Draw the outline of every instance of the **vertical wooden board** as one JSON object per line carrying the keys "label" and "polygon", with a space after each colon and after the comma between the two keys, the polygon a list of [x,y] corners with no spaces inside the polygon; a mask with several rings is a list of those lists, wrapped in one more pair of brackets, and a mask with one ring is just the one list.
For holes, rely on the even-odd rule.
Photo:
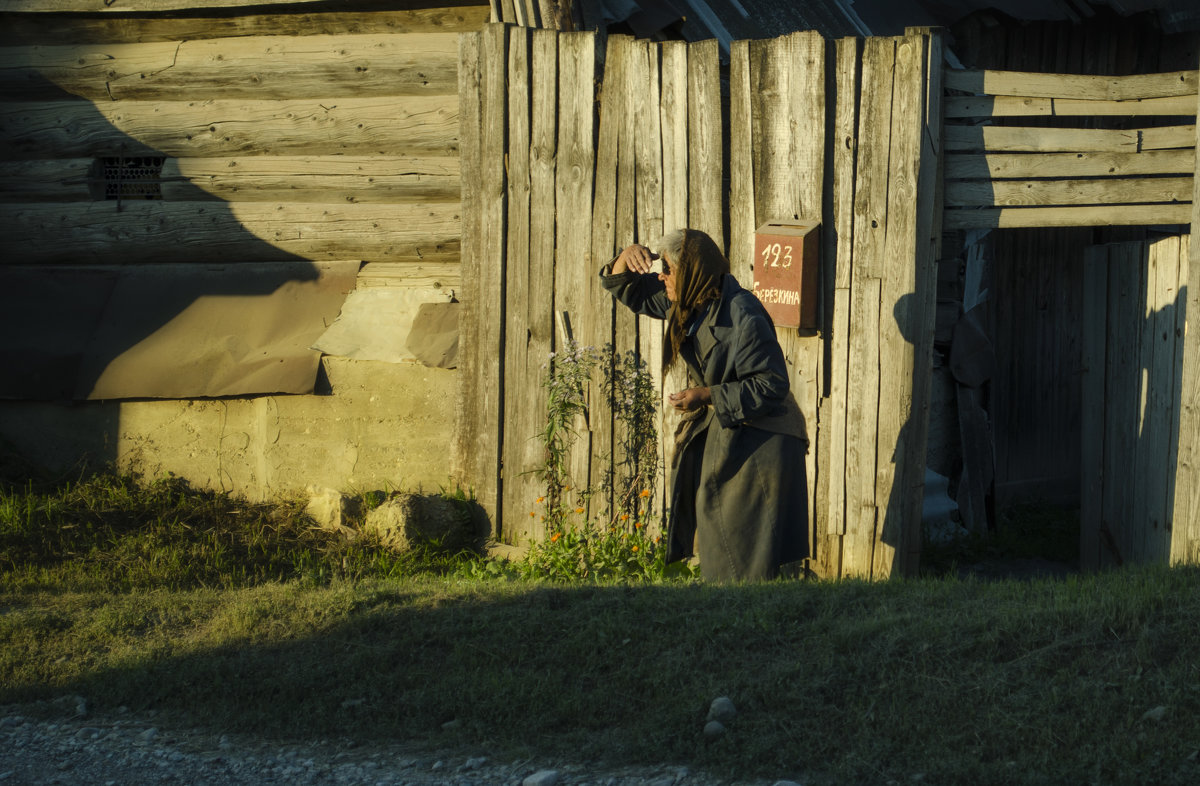
{"label": "vertical wooden board", "polygon": [[482,129],[480,187],[481,211],[479,285],[480,371],[476,393],[483,401],[482,427],[474,448],[477,464],[477,498],[484,509],[493,514],[497,532],[505,533],[502,506],[502,471],[500,460],[503,441],[503,371],[504,323],[506,182],[504,165],[506,130],[507,27],[497,24],[485,26],[481,43]]}
{"label": "vertical wooden board", "polygon": [[918,170],[921,159],[921,138],[924,122],[924,45],[920,35],[896,39],[887,194],[888,230],[883,253],[889,261],[883,283],[880,329],[880,385],[877,468],[875,497],[882,513],[882,526],[877,538],[873,576],[891,577],[897,553],[904,554],[908,489],[904,488],[902,467],[908,464],[907,441],[920,441],[912,416],[913,390],[916,378],[916,343],[922,339],[924,316],[917,292],[918,216]]}
{"label": "vertical wooden board", "polygon": [[[646,63],[640,106],[637,114],[640,119],[637,140],[637,230],[639,241],[645,244],[655,243],[664,233],[663,146],[660,107],[659,47],[651,41],[637,42]],[[653,380],[661,399],[663,322],[642,316],[637,327],[639,354]],[[657,522],[661,525],[665,492],[662,443],[658,442],[654,467],[639,467],[639,474],[653,473],[653,481],[644,484],[653,494],[647,506]]]}
{"label": "vertical wooden board", "polygon": [[[627,71],[631,38],[615,35],[608,38],[601,106],[600,130],[596,160],[596,183],[593,201],[592,257],[599,265],[612,258],[616,251],[632,240],[622,226],[631,223],[632,205],[630,166],[620,166],[620,147],[629,135],[628,91],[623,82]],[[594,437],[590,484],[596,493],[593,499],[594,514],[607,516],[612,510],[611,488],[604,486],[610,481],[613,469],[613,418],[606,396],[597,396],[591,422]],[[604,311],[596,314],[609,324],[610,337],[602,343],[612,343],[611,330],[614,321],[626,324],[634,317],[605,293],[603,304]],[[602,374],[597,374],[592,389],[602,391]],[[627,348],[618,340],[614,346],[618,352]]]}
{"label": "vertical wooden board", "polygon": [[823,36],[815,30],[790,34],[791,75],[788,81],[788,107],[791,148],[790,156],[792,217],[798,219],[822,220],[826,126],[825,63],[826,46]]}
{"label": "vertical wooden board", "polygon": [[789,106],[793,37],[786,37],[750,42],[749,53],[751,100],[751,125],[755,220],[761,223],[792,218],[796,207],[791,189],[792,119]]}
{"label": "vertical wooden board", "polygon": [[[688,73],[689,48],[685,42],[669,41],[661,44],[661,80],[660,109],[663,167],[663,209],[664,233],[689,227],[689,167],[688,122],[689,116]],[[668,394],[682,389],[687,385],[681,361],[672,370],[663,370],[660,427],[662,447],[668,481],[674,452],[674,433],[679,418],[668,404],[666,398]],[[664,496],[663,503],[669,507],[671,501]]]}
{"label": "vertical wooden board", "polygon": [[1167,489],[1168,529],[1171,534],[1167,557],[1173,565],[1187,559],[1186,543],[1181,540],[1181,529],[1186,533],[1186,523],[1181,526],[1175,519],[1179,512],[1179,495],[1175,486],[1180,479],[1179,460],[1183,418],[1182,398],[1185,389],[1183,374],[1187,329],[1186,320],[1191,279],[1190,270],[1195,266],[1191,261],[1190,248],[1195,245],[1190,235],[1182,235],[1181,240],[1177,291],[1175,302],[1174,362],[1172,375],[1173,391],[1171,402],[1172,410],[1172,423],[1169,433],[1168,466],[1170,471]]}
{"label": "vertical wooden board", "polygon": [[876,460],[880,382],[880,322],[892,316],[881,312],[882,283],[887,267],[883,251],[888,219],[887,214],[888,154],[891,123],[892,77],[895,45],[892,39],[871,38],[866,41],[863,59],[853,233],[854,237],[850,314],[847,425],[846,500],[847,531],[843,543],[843,575],[872,576],[876,510],[888,501],[876,499]]}
{"label": "vertical wooden board", "polygon": [[[549,353],[553,350],[555,330],[555,187],[557,96],[557,32],[539,29],[532,31],[531,68],[530,199],[529,281],[530,297],[534,302],[529,305],[529,363],[541,383],[549,367]],[[543,384],[525,388],[521,395],[534,399],[534,411],[545,417],[548,396]],[[532,508],[539,515],[531,534],[536,538],[544,534],[545,524],[541,517],[544,506]],[[535,493],[534,501],[546,493],[545,485],[539,482],[525,493]],[[538,463],[545,464],[544,449],[539,441],[533,441]]]}
{"label": "vertical wooden board", "polygon": [[1136,476],[1136,429],[1140,380],[1137,356],[1140,338],[1142,275],[1140,253],[1128,243],[1112,247],[1109,286],[1109,326],[1106,397],[1104,524],[1111,538],[1123,563],[1133,560],[1134,531],[1132,489],[1129,480]]}
{"label": "vertical wooden board", "polygon": [[913,404],[907,427],[906,451],[901,467],[906,504],[903,538],[905,553],[902,569],[905,576],[918,575],[922,542],[921,526],[925,491],[924,483],[927,460],[932,381],[932,353],[936,322],[937,272],[942,242],[942,157],[941,153],[943,40],[939,30],[914,32],[924,49],[921,79],[925,86],[920,134],[916,214],[916,302],[919,310],[914,320],[917,337],[914,343]]}
{"label": "vertical wooden board", "polygon": [[1169,476],[1175,471],[1170,459],[1170,431],[1174,424],[1173,416],[1175,349],[1175,301],[1178,294],[1181,243],[1179,236],[1160,240],[1150,246],[1150,257],[1156,285],[1152,295],[1146,328],[1150,334],[1151,355],[1146,361],[1149,369],[1146,422],[1147,427],[1143,434],[1147,486],[1146,509],[1150,521],[1146,533],[1148,540],[1145,550],[1148,562],[1166,564],[1169,560],[1170,538],[1170,508],[1173,501],[1168,500]]}
{"label": "vertical wooden board", "polygon": [[688,44],[688,74],[689,226],[703,231],[710,235],[720,248],[725,249],[722,132],[722,117],[719,53],[718,42],[713,39]]}
{"label": "vertical wooden board", "polygon": [[846,530],[842,543],[842,576],[871,578],[873,565],[873,551],[876,541],[877,504],[875,498],[875,465],[877,453],[877,412],[880,390],[879,367],[879,322],[885,316],[881,314],[881,281],[877,279],[859,279],[851,294],[850,313],[851,352],[848,373],[846,468]]}
{"label": "vertical wooden board", "polygon": [[752,287],[752,261],[754,234],[757,228],[754,201],[755,190],[752,151],[752,93],[750,85],[750,42],[743,40],[731,43],[729,71],[730,75],[730,196],[729,209],[730,231],[729,258],[733,275],[746,288]]}
{"label": "vertical wooden board", "polygon": [[1153,406],[1151,402],[1154,348],[1154,333],[1153,324],[1157,291],[1158,267],[1159,259],[1149,244],[1137,243],[1145,248],[1136,326],[1137,338],[1134,357],[1138,380],[1134,436],[1135,474],[1128,492],[1132,500],[1132,548],[1136,562],[1146,562],[1157,517],[1150,505],[1152,479],[1160,463],[1153,450]]}
{"label": "vertical wooden board", "polygon": [[1100,565],[1102,497],[1104,457],[1105,415],[1105,377],[1108,263],[1107,252],[1105,246],[1092,246],[1085,251],[1083,289],[1083,324],[1081,410],[1083,415],[1081,452],[1080,567],[1086,571],[1097,570]]}
{"label": "vertical wooden board", "polygon": [[[559,34],[559,108],[556,180],[557,250],[555,273],[556,309],[570,313],[575,337],[582,346],[600,346],[611,336],[611,321],[596,305],[611,298],[600,286],[591,255],[591,234],[593,173],[594,166],[593,117],[595,62],[595,38],[592,33],[572,33]],[[583,433],[569,458],[575,493],[590,479],[591,434]],[[590,390],[589,407],[599,396],[599,391]]]}
{"label": "vertical wooden board", "polygon": [[[1171,552],[1171,564],[1200,564],[1200,329],[1185,330],[1182,339],[1183,346],[1179,403],[1179,420]],[[1200,170],[1194,180],[1185,313],[1191,315],[1194,323],[1200,313]],[[1196,128],[1200,129],[1199,116]]]}
{"label": "vertical wooden board", "polygon": [[460,313],[459,387],[456,404],[456,426],[454,446],[452,453],[452,474],[459,483],[471,487],[477,485],[474,447],[480,435],[481,417],[480,399],[475,395],[480,359],[478,330],[480,193],[474,185],[479,182],[481,162],[480,117],[481,113],[480,62],[481,33],[468,33],[459,36],[459,70],[460,166],[462,178],[462,236],[460,245],[463,307]]}
{"label": "vertical wooden board", "polygon": [[[539,284],[532,275],[530,252],[530,180],[531,114],[529,32],[527,28],[515,27],[509,33],[507,86],[508,90],[506,278],[505,337],[504,348],[505,385],[511,390],[532,391],[541,389],[539,374],[540,358],[533,357],[532,346],[533,324],[545,297],[536,297],[532,288]],[[536,529],[537,506],[535,500],[539,495],[535,474],[540,463],[535,437],[540,430],[541,413],[533,395],[506,396],[503,428],[502,465],[504,469],[503,521],[507,522],[505,535],[514,542],[527,541]]]}
{"label": "vertical wooden board", "polygon": [[688,227],[688,176],[689,170],[688,153],[688,46],[683,42],[670,41],[661,43],[661,107],[660,112],[663,162],[663,193],[664,233]]}
{"label": "vertical wooden board", "polygon": [[853,240],[853,217],[859,81],[859,55],[858,38],[844,38],[837,42],[835,139],[833,165],[834,213],[832,218],[837,242],[834,259],[834,288],[830,342],[830,380],[829,403],[825,406],[821,421],[822,441],[829,445],[828,460],[825,470],[827,485],[824,529],[829,547],[820,560],[827,576],[841,575],[841,544],[846,525],[846,453],[847,379],[849,356],[850,295]]}

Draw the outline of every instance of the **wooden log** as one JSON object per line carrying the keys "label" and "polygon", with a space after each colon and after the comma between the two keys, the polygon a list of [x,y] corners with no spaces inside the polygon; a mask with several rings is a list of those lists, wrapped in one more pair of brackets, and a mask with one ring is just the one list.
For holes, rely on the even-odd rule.
{"label": "wooden log", "polygon": [[[98,12],[117,13],[159,13],[172,11],[209,10],[216,8],[235,8],[247,5],[244,0],[0,0],[0,12],[41,13],[94,13]],[[254,0],[254,6],[302,6],[306,4],[319,5],[328,0]]]}
{"label": "wooden log", "polygon": [[363,265],[356,280],[356,288],[399,287],[417,289],[448,289],[461,299],[463,281],[461,260],[437,262],[433,261],[405,262],[370,262]]}
{"label": "wooden log", "polygon": [[251,155],[397,155],[456,154],[458,147],[458,108],[455,96],[410,97],[402,101],[386,98],[278,101],[239,101],[117,102],[59,101],[0,103],[0,159],[10,159],[132,155],[159,155],[182,158]]}
{"label": "wooden log", "polygon": [[1191,174],[1195,166],[1195,150],[1160,150],[1135,153],[1088,153],[994,154],[954,154],[945,156],[945,176],[946,180],[977,178],[1035,178],[1109,176],[1126,176],[1152,174]]}
{"label": "wooden log", "polygon": [[0,46],[137,43],[273,35],[405,34],[414,33],[476,33],[488,21],[489,11],[485,4],[434,8],[419,8],[371,11],[334,11],[299,13],[238,13],[225,16],[147,16],[28,14],[0,12]]}
{"label": "wooden log", "polygon": [[[167,201],[196,201],[200,200],[347,203],[405,203],[458,201],[460,197],[459,158],[443,156],[417,157],[376,156],[249,156],[236,158],[186,159],[165,159],[159,181],[162,198]],[[92,174],[94,159],[76,158],[47,160],[0,161],[0,202],[90,201],[103,195],[103,178]]]}
{"label": "wooden log", "polygon": [[1173,204],[1070,207],[996,208],[947,209],[944,215],[944,228],[949,229],[1039,227],[1120,226],[1186,224],[1191,214],[1191,206],[1186,203]]}
{"label": "wooden log", "polygon": [[[599,324],[595,315],[596,305],[609,296],[599,286],[598,268],[590,256],[593,176],[595,157],[593,141],[594,117],[595,37],[590,33],[561,33],[558,39],[558,60],[559,88],[556,184],[556,215],[557,259],[555,267],[555,307],[570,314],[576,338],[582,346],[599,346],[596,337],[612,335],[610,323]],[[570,473],[577,493],[590,477],[591,434],[585,432],[569,458]],[[599,391],[589,391],[589,401]]]}
{"label": "wooden log", "polygon": [[707,232],[720,248],[725,249],[722,132],[722,120],[719,49],[715,38],[688,44],[688,55],[689,227]]}
{"label": "wooden log", "polygon": [[1068,74],[1053,74],[1004,71],[946,69],[944,79],[946,89],[986,95],[1107,100],[1129,100],[1176,96],[1196,96],[1200,85],[1196,70],[1128,76],[1099,76]]}
{"label": "wooden log", "polygon": [[302,99],[314,96],[345,97],[454,95],[457,89],[457,33],[442,32],[399,35],[319,35],[238,37],[138,44],[104,44],[0,48],[0,97],[36,101],[52,89],[93,101],[148,100],[172,100],[185,93],[191,101],[214,99]]}
{"label": "wooden log", "polygon": [[1169,127],[1147,128],[1139,131],[1139,151],[1143,151],[1188,148],[1195,150],[1196,126],[1173,126]]}
{"label": "wooden log", "polygon": [[1091,246],[1084,250],[1083,304],[1082,318],[1081,439],[1080,568],[1085,571],[1098,570],[1101,564],[1101,532],[1103,508],[1104,466],[1106,351],[1108,259],[1106,246]]}
{"label": "wooden log", "polygon": [[1197,98],[1194,94],[1171,97],[1114,101],[1061,98],[1040,98],[1009,96],[992,97],[988,96],[952,97],[946,98],[944,118],[972,118],[1038,116],[1083,117],[1118,116],[1196,116]]}
{"label": "wooden log", "polygon": [[[1182,357],[1179,362],[1181,383],[1178,400],[1179,412],[1170,558],[1171,564],[1200,564],[1200,331],[1193,326],[1183,333]],[[1191,322],[1197,322],[1200,314],[1200,176],[1196,176],[1192,205],[1185,310]]]}
{"label": "wooden log", "polygon": [[[459,113],[462,142],[460,156],[463,187],[462,194],[461,264],[463,284],[459,325],[458,389],[455,404],[455,430],[451,452],[451,475],[463,486],[474,489],[479,471],[475,446],[482,438],[485,403],[475,390],[483,362],[480,337],[480,267],[482,258],[480,242],[482,212],[479,189],[475,185],[481,181],[481,135],[482,99],[481,32],[459,37]],[[500,537],[493,516],[491,535]]]}
{"label": "wooden log", "polygon": [[0,229],[22,263],[106,262],[119,263],[170,261],[205,262],[229,256],[270,261],[297,259],[324,260],[354,258],[366,261],[449,261],[459,257],[461,228],[458,204],[450,203],[420,205],[328,205],[301,203],[244,203],[133,201],[7,205],[0,207]]}
{"label": "wooden log", "polygon": [[947,183],[945,193],[946,207],[982,206],[986,207],[1072,205],[1105,205],[1160,202],[1190,202],[1193,184],[1191,177],[1167,178],[1156,177],[1152,178],[1112,178],[1085,180],[968,181]]}

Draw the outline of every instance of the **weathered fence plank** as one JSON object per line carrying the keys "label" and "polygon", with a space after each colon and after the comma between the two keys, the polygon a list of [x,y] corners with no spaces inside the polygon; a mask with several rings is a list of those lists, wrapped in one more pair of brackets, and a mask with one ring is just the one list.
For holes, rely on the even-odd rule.
{"label": "weathered fence plank", "polygon": [[721,92],[718,42],[714,39],[688,44],[688,164],[689,179],[688,226],[708,233],[721,248],[725,248],[724,225],[724,211]]}
{"label": "weathered fence plank", "polygon": [[[557,253],[555,271],[556,310],[570,314],[575,337],[581,345],[597,346],[610,335],[610,322],[605,322],[599,305],[607,295],[600,286],[591,255],[592,234],[591,230],[594,151],[593,140],[593,111],[595,64],[595,39],[591,33],[564,33],[559,35],[559,90],[556,183],[556,241]],[[570,455],[570,470],[576,491],[580,491],[590,478],[591,425]],[[589,403],[596,398],[598,391],[590,391]]]}
{"label": "weathered fence plank", "polygon": [[1101,530],[1103,518],[1103,503],[1105,440],[1105,400],[1108,262],[1106,246],[1091,246],[1084,251],[1083,296],[1082,303],[1081,455],[1080,566],[1082,570],[1097,570],[1101,563]]}
{"label": "weathered fence plank", "polygon": [[[1200,563],[1200,332],[1194,324],[1191,331],[1184,331],[1181,366],[1180,412],[1178,429],[1177,464],[1174,485],[1174,502],[1170,559],[1172,564]],[[1190,216],[1191,226],[1186,293],[1186,312],[1195,323],[1200,312],[1200,172],[1197,172]],[[1196,126],[1200,129],[1200,117]]]}
{"label": "weathered fence plank", "polygon": [[730,226],[729,258],[733,276],[744,285],[749,286],[752,279],[752,263],[754,236],[756,230],[753,113],[754,94],[751,88],[750,42],[742,40],[731,43],[729,68],[730,78],[730,198],[728,207]]}
{"label": "weathered fence plank", "polygon": [[1070,116],[1083,117],[1116,116],[1196,116],[1197,97],[1193,94],[1184,96],[1115,101],[1063,98],[993,97],[984,96],[970,97],[953,96],[946,100],[944,118],[1039,116]]}

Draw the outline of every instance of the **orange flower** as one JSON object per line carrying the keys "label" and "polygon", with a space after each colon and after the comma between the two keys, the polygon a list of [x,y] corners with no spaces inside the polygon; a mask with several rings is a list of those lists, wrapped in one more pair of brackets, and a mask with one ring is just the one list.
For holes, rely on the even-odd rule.
{"label": "orange flower", "polygon": [[638,515],[641,516],[645,515],[646,511],[644,509],[638,511]]}
{"label": "orange flower", "polygon": [[634,552],[637,552],[639,549],[640,548],[636,545],[635,545],[630,549]]}
{"label": "orange flower", "polygon": [[660,542],[661,540],[661,536],[655,536],[654,541],[656,544]]}
{"label": "orange flower", "polygon": [[635,522],[635,529],[639,529],[643,527],[645,525],[641,522]]}
{"label": "orange flower", "polygon": [[550,539],[551,542],[557,542],[560,538],[562,533],[556,532],[554,533],[553,533]]}
{"label": "orange flower", "polygon": [[536,516],[536,514],[534,511],[530,511],[529,514],[531,518]]}
{"label": "orange flower", "polygon": [[575,513],[580,514],[584,513],[585,509],[582,507],[578,507],[575,509]]}
{"label": "orange flower", "polygon": [[628,514],[621,514],[620,519],[622,521],[626,521],[630,518]]}
{"label": "orange flower", "polygon": [[640,497],[645,498],[649,497],[651,495],[651,491],[648,489],[643,489],[640,493]]}
{"label": "orange flower", "polygon": [[544,496],[539,496],[535,502],[539,504],[544,502],[545,498]]}

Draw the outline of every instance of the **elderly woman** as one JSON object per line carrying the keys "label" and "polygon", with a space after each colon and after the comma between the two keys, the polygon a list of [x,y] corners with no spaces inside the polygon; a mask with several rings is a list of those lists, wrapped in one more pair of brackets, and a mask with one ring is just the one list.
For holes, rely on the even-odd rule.
{"label": "elderly woman", "polygon": [[[635,313],[667,320],[664,348],[664,369],[682,361],[687,369],[688,388],[669,395],[669,403],[684,416],[677,431],[671,478],[672,496],[667,529],[668,561],[691,556],[696,543],[703,577],[715,581],[766,580],[808,556],[806,460],[807,446],[803,418],[789,388],[789,373],[770,318],[756,296],[740,286],[730,273],[729,262],[711,238],[699,230],[687,229],[670,233],[655,245],[657,253],[642,245],[630,245],[601,271],[602,286]],[[652,264],[661,254],[663,273],[652,273]]]}

